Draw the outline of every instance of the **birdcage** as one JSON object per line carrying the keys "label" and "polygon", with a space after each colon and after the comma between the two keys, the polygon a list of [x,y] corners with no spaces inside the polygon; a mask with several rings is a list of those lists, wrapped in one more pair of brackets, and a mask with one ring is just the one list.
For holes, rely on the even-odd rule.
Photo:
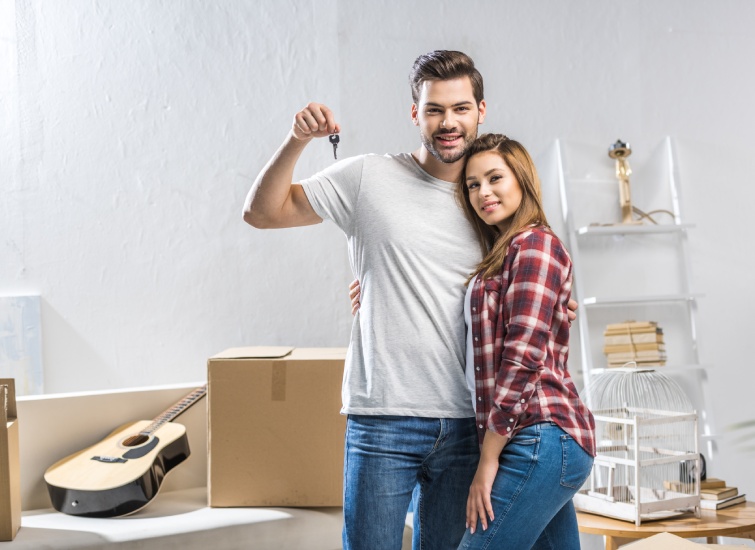
{"label": "birdcage", "polygon": [[580,510],[633,522],[638,526],[644,521],[666,518],[692,510],[699,518],[700,510],[700,463],[697,415],[681,387],[672,379],[653,369],[628,367],[607,370],[593,377],[583,396],[595,417],[596,427],[597,454],[590,477],[574,498],[575,507]]}

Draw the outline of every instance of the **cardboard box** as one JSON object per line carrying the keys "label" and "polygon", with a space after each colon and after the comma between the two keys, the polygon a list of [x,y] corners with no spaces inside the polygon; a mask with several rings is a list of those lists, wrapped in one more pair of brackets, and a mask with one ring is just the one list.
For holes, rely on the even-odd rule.
{"label": "cardboard box", "polygon": [[0,541],[10,541],[14,539],[20,527],[21,519],[20,462],[17,412],[15,394],[15,384],[13,379],[0,379],[0,524]]}
{"label": "cardboard box", "polygon": [[700,544],[690,541],[669,533],[661,533],[651,537],[621,547],[633,550],[702,550],[706,548],[725,549],[746,548],[746,545],[732,545]]}
{"label": "cardboard box", "polygon": [[342,505],[343,452],[346,418],[341,415],[341,389],[346,349],[271,347],[230,348],[208,360],[208,499],[210,507],[259,506],[313,507]]}

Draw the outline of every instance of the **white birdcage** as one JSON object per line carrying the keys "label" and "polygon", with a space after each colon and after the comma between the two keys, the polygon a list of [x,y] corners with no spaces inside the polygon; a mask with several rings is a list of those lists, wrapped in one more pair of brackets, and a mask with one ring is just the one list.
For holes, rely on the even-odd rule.
{"label": "white birdcage", "polygon": [[575,507],[579,510],[634,522],[638,527],[642,521],[666,518],[692,509],[699,518],[700,510],[700,463],[697,415],[683,390],[675,381],[652,368],[624,368],[606,370],[593,377],[583,397],[595,417],[596,427],[597,454],[590,477],[574,498]]}

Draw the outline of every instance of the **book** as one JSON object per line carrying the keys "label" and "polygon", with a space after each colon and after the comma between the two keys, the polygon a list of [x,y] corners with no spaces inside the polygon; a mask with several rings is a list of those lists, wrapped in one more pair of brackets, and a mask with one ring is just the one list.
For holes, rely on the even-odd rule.
{"label": "book", "polygon": [[635,343],[633,344],[606,345],[602,348],[604,353],[619,353],[649,351],[665,351],[665,344],[661,343]]}
{"label": "book", "polygon": [[707,500],[722,500],[734,496],[738,495],[738,488],[734,487],[722,487],[705,489],[700,491],[701,498]]}
{"label": "book", "polygon": [[[667,480],[663,481],[664,489],[680,492],[684,490],[689,491],[693,488],[693,481]],[[709,478],[700,481],[700,490],[720,488],[726,487],[726,481],[716,478]]]}
{"label": "book", "polygon": [[607,330],[631,329],[646,328],[657,328],[657,322],[653,321],[639,321],[629,320],[624,322],[616,323],[610,323],[606,325]]}
{"label": "book", "polygon": [[665,360],[656,360],[644,361],[630,359],[624,360],[608,361],[607,366],[610,368],[619,368],[625,366],[627,363],[634,362],[638,368],[648,367],[652,367],[665,366],[666,362]]}
{"label": "book", "polygon": [[661,356],[666,357],[665,349],[661,349],[659,350],[638,350],[616,351],[612,351],[605,354],[608,356],[613,356],[617,358],[628,357],[657,357]]}
{"label": "book", "polygon": [[626,335],[638,333],[654,333],[659,330],[656,322],[648,321],[636,322],[638,321],[628,321],[628,322],[609,324],[606,327],[604,331],[604,335]]}
{"label": "book", "polygon": [[700,485],[701,490],[709,489],[726,487],[726,483],[724,480],[717,478],[708,478],[704,480],[701,480]]}
{"label": "book", "polygon": [[629,334],[612,334],[604,335],[604,345],[619,345],[635,343],[664,343],[663,332],[659,329],[654,330],[656,331],[643,333],[632,332]]}
{"label": "book", "polygon": [[735,496],[720,500],[700,500],[700,507],[703,509],[711,509],[715,510],[729,507],[737,504],[746,502],[746,494],[737,494]]}

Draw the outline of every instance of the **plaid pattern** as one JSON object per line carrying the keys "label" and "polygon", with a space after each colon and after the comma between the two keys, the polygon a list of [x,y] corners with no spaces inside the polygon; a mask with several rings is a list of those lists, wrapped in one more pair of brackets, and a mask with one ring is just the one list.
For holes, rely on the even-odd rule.
{"label": "plaid pattern", "polygon": [[573,437],[586,452],[595,457],[594,418],[581,399],[567,370],[569,335],[567,304],[571,294],[572,268],[571,260],[561,241],[546,227],[532,227],[515,236],[505,258],[502,273],[490,279],[476,277],[470,298],[473,339],[476,394],[476,416],[479,439],[481,443],[486,430],[513,437],[519,429],[541,422],[552,421]]}

